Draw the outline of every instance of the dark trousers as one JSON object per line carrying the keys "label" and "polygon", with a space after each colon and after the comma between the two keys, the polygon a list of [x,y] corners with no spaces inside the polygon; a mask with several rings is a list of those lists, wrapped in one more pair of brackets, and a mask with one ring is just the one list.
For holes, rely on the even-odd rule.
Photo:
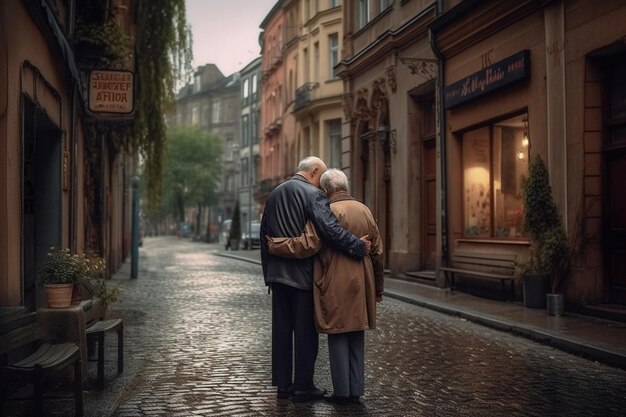
{"label": "dark trousers", "polygon": [[313,378],[315,362],[318,354],[319,339],[314,323],[313,292],[294,288],[286,285],[273,283],[272,289],[272,384],[279,387],[289,387],[292,383],[292,373],[295,369],[293,380],[293,390],[307,390],[312,389],[314,385]]}
{"label": "dark trousers", "polygon": [[328,342],[331,373],[333,384],[334,395],[341,396],[362,396],[364,393],[364,357],[365,335],[365,331],[356,331],[352,332],[335,334],[328,334]]}

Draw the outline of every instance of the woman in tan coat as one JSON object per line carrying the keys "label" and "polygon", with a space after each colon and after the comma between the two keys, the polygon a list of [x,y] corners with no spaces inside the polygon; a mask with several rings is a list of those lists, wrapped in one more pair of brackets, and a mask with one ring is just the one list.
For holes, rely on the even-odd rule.
{"label": "woman in tan coat", "polygon": [[321,176],[320,186],[328,195],[331,209],[343,227],[356,236],[368,236],[371,242],[371,250],[369,255],[359,261],[349,257],[327,245],[321,248],[321,243],[312,226],[308,225],[302,236],[295,238],[269,238],[268,243],[270,253],[281,256],[299,258],[311,256],[319,250],[315,263],[314,286],[315,323],[319,333],[328,333],[329,356],[334,393],[328,400],[341,404],[358,401],[360,396],[364,394],[364,330],[376,328],[376,302],[382,300],[383,292],[383,247],[377,226],[372,214],[367,206],[357,201],[349,194],[347,177],[341,170],[329,169]]}

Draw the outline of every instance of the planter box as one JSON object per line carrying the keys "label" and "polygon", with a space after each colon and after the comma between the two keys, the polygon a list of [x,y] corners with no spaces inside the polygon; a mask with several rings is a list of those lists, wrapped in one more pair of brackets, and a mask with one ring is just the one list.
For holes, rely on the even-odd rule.
{"label": "planter box", "polygon": [[524,274],[523,279],[523,293],[524,307],[529,308],[546,308],[546,295],[548,291],[549,276],[545,274]]}

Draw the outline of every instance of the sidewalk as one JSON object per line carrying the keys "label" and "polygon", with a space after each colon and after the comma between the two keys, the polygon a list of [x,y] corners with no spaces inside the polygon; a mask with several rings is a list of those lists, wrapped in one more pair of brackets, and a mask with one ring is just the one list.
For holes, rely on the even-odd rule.
{"label": "sidewalk", "polygon": [[[451,315],[455,315],[467,320],[500,330],[510,332],[586,358],[626,370],[626,324],[569,313],[559,317],[548,316],[543,309],[526,309],[520,303],[491,300],[460,292],[456,292],[385,276],[385,295],[410,303]],[[217,251],[217,255],[260,264],[260,250],[240,251]]]}

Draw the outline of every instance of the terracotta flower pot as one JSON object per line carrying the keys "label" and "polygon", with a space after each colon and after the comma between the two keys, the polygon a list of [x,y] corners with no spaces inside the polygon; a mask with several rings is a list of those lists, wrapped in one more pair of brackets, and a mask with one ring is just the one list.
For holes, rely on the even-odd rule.
{"label": "terracotta flower pot", "polygon": [[81,285],[79,284],[74,284],[73,287],[72,295],[71,300],[71,305],[79,305],[82,300],[81,289]]}
{"label": "terracotta flower pot", "polygon": [[71,306],[72,295],[74,284],[45,284],[44,286],[49,308],[67,308]]}

